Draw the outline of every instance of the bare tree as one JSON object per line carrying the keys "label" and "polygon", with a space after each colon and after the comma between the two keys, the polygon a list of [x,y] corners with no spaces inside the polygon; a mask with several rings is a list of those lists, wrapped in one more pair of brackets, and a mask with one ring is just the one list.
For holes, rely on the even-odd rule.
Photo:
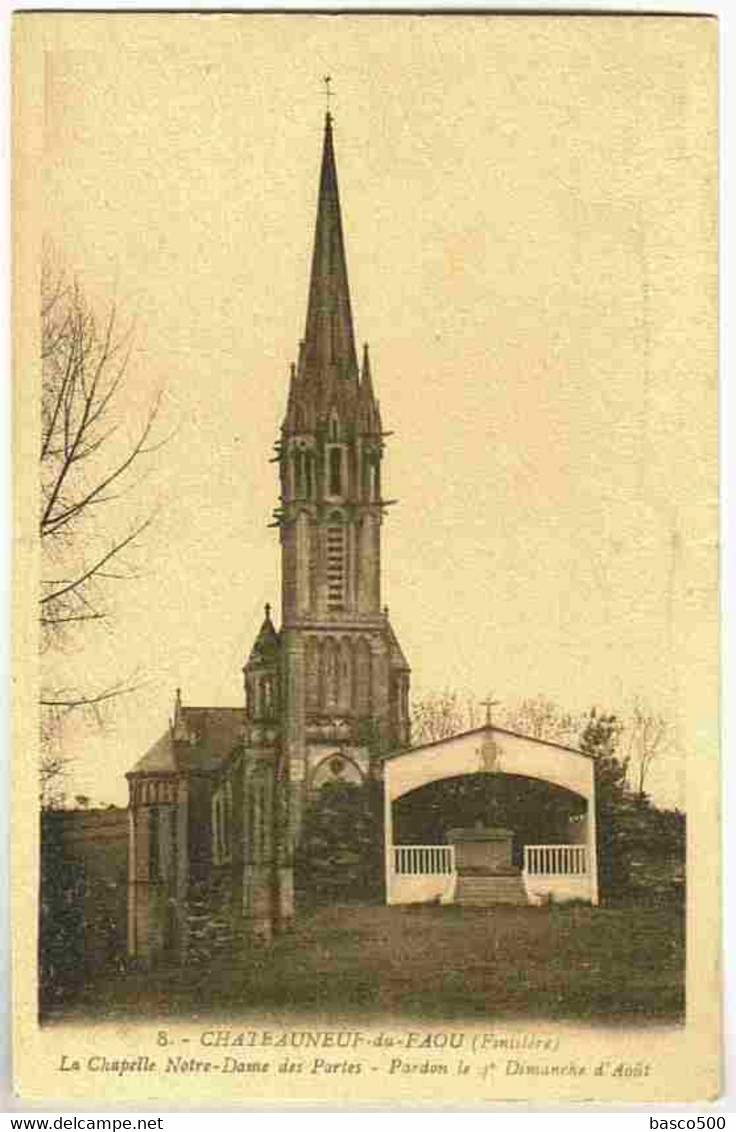
{"label": "bare tree", "polygon": [[469,721],[471,714],[467,703],[455,692],[446,689],[441,692],[429,694],[412,702],[411,721],[411,734],[414,745],[438,741],[468,729],[471,725]]}
{"label": "bare tree", "polygon": [[[587,715],[577,715],[563,709],[543,695],[529,697],[508,705],[500,704],[490,695],[481,702],[471,696],[462,697],[455,691],[446,689],[439,693],[430,693],[412,703],[412,741],[416,744],[428,743],[449,737],[487,722],[493,706],[492,720],[496,725],[521,734],[578,748],[591,721]],[[627,718],[616,718],[614,728],[618,762],[623,767],[633,794],[643,799],[653,763],[666,752],[671,736],[671,726],[664,717],[653,712],[637,697]],[[615,717],[605,717],[609,724]]]}
{"label": "bare tree", "polygon": [[564,710],[543,695],[523,699],[519,703],[506,707],[502,707],[497,716],[499,725],[525,735],[567,745],[576,746],[584,723],[580,718]]}
{"label": "bare tree", "polygon": [[41,364],[40,508],[39,525],[42,565],[40,608],[42,662],[42,778],[48,786],[60,773],[61,755],[49,748],[63,715],[81,708],[96,712],[109,700],[131,689],[130,681],[122,678],[110,687],[80,686],[64,679],[63,665],[43,663],[73,648],[77,632],[110,616],[109,585],[133,575],[125,552],[131,550],[151,522],[151,518],[126,523],[126,507],[120,502],[122,494],[132,485],[132,469],[161,445],[152,438],[162,395],[157,395],[131,433],[126,408],[126,379],[133,341],[132,326],[121,329],[115,305],[99,320],[76,279],[70,281],[56,265],[52,247],[45,245],[41,284]]}
{"label": "bare tree", "polygon": [[455,691],[447,689],[441,692],[431,692],[412,703],[412,741],[416,744],[436,741],[491,722],[500,727],[536,738],[573,746],[577,746],[587,718],[566,711],[544,696],[529,697],[508,705],[495,699],[490,693],[482,701],[470,695],[463,697]]}
{"label": "bare tree", "polygon": [[42,735],[42,750],[39,767],[39,793],[42,810],[49,810],[61,808],[65,800],[65,780],[67,768],[66,761],[62,753],[51,746],[52,737]]}
{"label": "bare tree", "polygon": [[653,763],[665,751],[670,735],[670,726],[665,718],[650,711],[639,698],[634,700],[630,716],[623,723],[623,741],[621,745],[626,760],[632,788],[639,797],[644,797],[647,780]]}

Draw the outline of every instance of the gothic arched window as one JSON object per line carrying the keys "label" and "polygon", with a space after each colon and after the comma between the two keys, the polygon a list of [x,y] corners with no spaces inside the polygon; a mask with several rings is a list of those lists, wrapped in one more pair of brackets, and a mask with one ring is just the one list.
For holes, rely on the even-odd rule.
{"label": "gothic arched window", "polygon": [[263,713],[266,717],[270,717],[273,713],[274,703],[274,690],[272,677],[268,676],[263,679],[263,689],[264,709]]}
{"label": "gothic arched window", "polygon": [[342,710],[348,711],[352,708],[353,698],[353,661],[351,645],[348,640],[343,640],[340,652],[339,663],[340,667],[339,686],[339,705]]}
{"label": "gothic arched window", "polygon": [[177,875],[178,863],[178,810],[175,806],[170,808],[169,813],[169,822],[170,828],[169,832],[171,851],[171,870],[175,879]]}
{"label": "gothic arched window", "polygon": [[294,456],[294,492],[296,497],[302,497],[304,489],[304,454],[301,449],[297,449]]}
{"label": "gothic arched window", "polygon": [[329,449],[329,495],[338,496],[342,494],[342,450],[338,447],[333,447]]}
{"label": "gothic arched window", "polygon": [[369,716],[371,707],[371,691],[370,687],[371,681],[371,658],[369,644],[362,638],[356,643],[355,658],[355,708],[357,716]]}
{"label": "gothic arched window", "polygon": [[230,858],[231,852],[230,846],[232,818],[232,789],[230,781],[225,783],[222,796],[222,818],[221,822],[222,834],[222,857],[226,860]]}
{"label": "gothic arched window", "polygon": [[313,497],[314,485],[313,456],[311,452],[307,452],[305,456],[306,488],[306,495],[309,500]]}
{"label": "gothic arched window", "polygon": [[371,464],[371,499],[377,502],[380,498],[380,466],[378,460],[374,459]]}
{"label": "gothic arched window", "polygon": [[325,706],[329,709],[334,709],[338,706],[340,683],[340,660],[337,642],[329,638],[325,644]]}
{"label": "gothic arched window", "polygon": [[306,651],[306,702],[308,711],[318,711],[320,707],[320,651],[319,642],[311,637],[307,642]]}
{"label": "gothic arched window", "polygon": [[149,836],[149,867],[148,871],[149,875],[149,880],[154,882],[160,880],[161,876],[160,831],[160,811],[155,805],[148,810]]}
{"label": "gothic arched window", "polygon": [[403,721],[409,720],[409,682],[407,678],[403,678],[401,686],[401,716]]}

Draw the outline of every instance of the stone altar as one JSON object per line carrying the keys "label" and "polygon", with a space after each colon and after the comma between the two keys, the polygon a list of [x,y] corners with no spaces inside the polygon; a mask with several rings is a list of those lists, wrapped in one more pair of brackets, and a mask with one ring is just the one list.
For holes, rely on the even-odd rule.
{"label": "stone altar", "polygon": [[455,846],[456,869],[458,874],[514,875],[521,871],[512,862],[513,831],[505,828],[478,826],[474,828],[458,828],[450,829],[447,834],[448,842]]}

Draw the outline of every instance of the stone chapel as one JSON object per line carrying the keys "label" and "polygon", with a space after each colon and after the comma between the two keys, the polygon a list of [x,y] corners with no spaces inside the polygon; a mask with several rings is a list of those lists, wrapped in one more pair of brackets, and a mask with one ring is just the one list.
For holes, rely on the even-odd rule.
{"label": "stone chapel", "polygon": [[269,606],[244,668],[244,705],[231,708],[191,707],[178,694],[168,730],[128,773],[130,814],[128,951],[146,960],[159,954],[187,952],[199,910],[218,892],[223,917],[267,938],[273,926],[288,923],[294,912],[294,872],[305,805],[327,778],[364,785],[381,777],[379,751],[406,746],[409,740],[409,666],[390,623],[381,595],[381,528],[387,501],[383,498],[381,474],[385,437],[366,344],[359,364],[353,324],[330,112],[326,117],[305,333],[291,370],[281,434],[275,445],[279,474],[279,506],[273,513],[281,544],[281,626],[277,629]]}

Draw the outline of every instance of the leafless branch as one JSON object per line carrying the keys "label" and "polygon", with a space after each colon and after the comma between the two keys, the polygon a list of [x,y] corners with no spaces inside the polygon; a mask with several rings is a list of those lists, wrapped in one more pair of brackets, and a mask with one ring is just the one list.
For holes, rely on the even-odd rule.
{"label": "leafless branch", "polygon": [[90,567],[82,567],[77,576],[60,583],[56,583],[57,587],[46,593],[41,598],[41,606],[58,601],[63,597],[80,589],[87,583],[97,576],[103,577],[102,570],[103,566],[128,546],[132,544],[150,524],[150,518],[142,523],[130,534],[114,543],[110,549]]}
{"label": "leafless branch", "polygon": [[467,721],[466,706],[456,692],[446,689],[444,691],[429,694],[423,698],[414,700],[412,706],[411,733],[413,743],[418,744],[437,741],[467,729]]}
{"label": "leafless branch", "polygon": [[71,711],[81,707],[96,707],[114,698],[131,693],[137,690],[140,685],[127,685],[119,683],[97,694],[69,693],[65,695],[52,693],[46,694],[42,693],[40,702],[42,707],[66,711]]}
{"label": "leafless branch", "polygon": [[650,710],[638,698],[634,700],[630,715],[624,724],[624,740],[632,788],[640,797],[644,796],[649,775],[653,764],[665,751],[670,735],[670,726],[663,716],[656,714]]}
{"label": "leafless branch", "polygon": [[[151,524],[151,516],[131,524],[118,504],[120,499],[140,478],[132,473],[169,440],[157,435],[163,395],[156,394],[137,427],[128,430],[127,380],[134,342],[134,323],[122,327],[115,302],[100,319],[76,279],[69,280],[55,262],[53,247],[44,246],[40,304],[42,385],[40,456],[41,483],[39,525],[42,554],[42,579],[39,614],[42,631],[42,652],[57,670],[76,637],[88,624],[109,619],[109,595],[115,582],[137,576],[128,554]],[[75,711],[96,713],[110,700],[133,691],[138,685],[123,680],[102,691],[72,688],[46,689],[41,697],[47,778],[61,772],[59,762],[48,755],[47,742],[62,718]]]}
{"label": "leafless branch", "polygon": [[507,707],[502,707],[498,714],[498,722],[507,729],[537,738],[573,746],[577,744],[583,723],[580,718],[562,709],[542,694],[535,697],[529,697]]}

